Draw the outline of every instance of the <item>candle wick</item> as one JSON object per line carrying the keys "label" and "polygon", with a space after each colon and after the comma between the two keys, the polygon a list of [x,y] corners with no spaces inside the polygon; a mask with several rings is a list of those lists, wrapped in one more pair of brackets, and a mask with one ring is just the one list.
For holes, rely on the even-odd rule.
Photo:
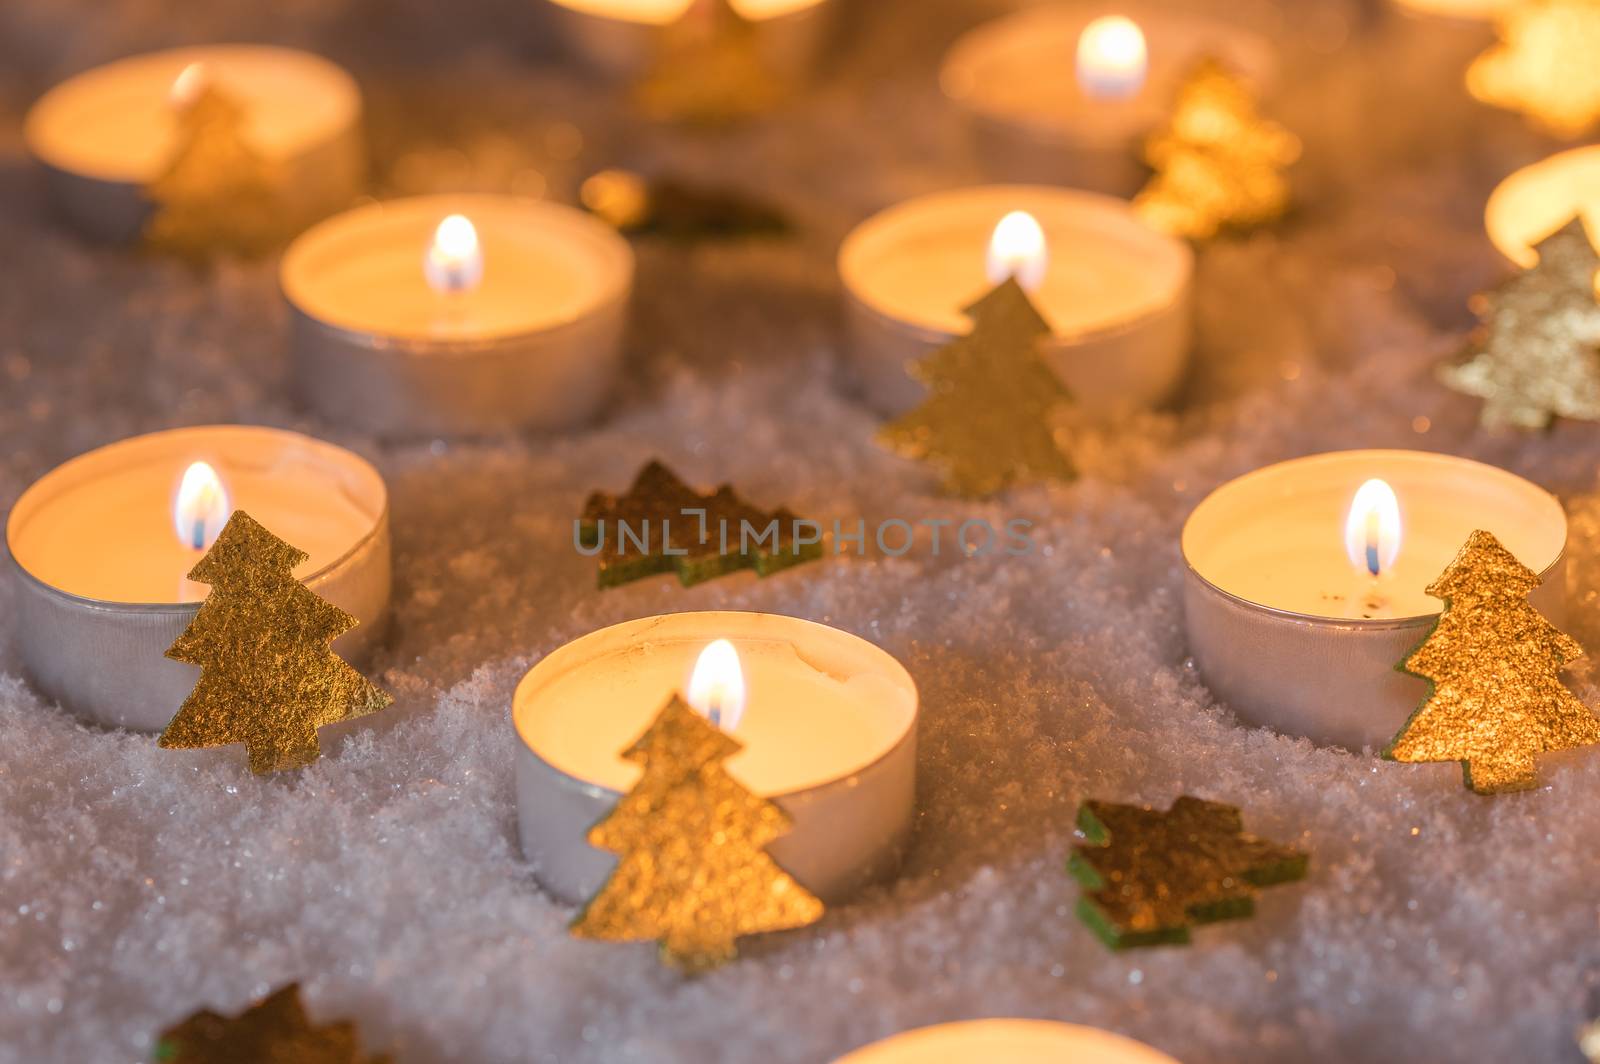
{"label": "candle wick", "polygon": [[708,718],[715,727],[721,728],[721,711],[720,702],[713,702],[708,709]]}
{"label": "candle wick", "polygon": [[205,521],[202,519],[196,519],[193,523],[191,540],[193,549],[202,551],[205,547]]}
{"label": "candle wick", "polygon": [[1375,578],[1381,576],[1381,567],[1378,552],[1378,544],[1373,540],[1369,539],[1366,548],[1366,565],[1371,575]]}

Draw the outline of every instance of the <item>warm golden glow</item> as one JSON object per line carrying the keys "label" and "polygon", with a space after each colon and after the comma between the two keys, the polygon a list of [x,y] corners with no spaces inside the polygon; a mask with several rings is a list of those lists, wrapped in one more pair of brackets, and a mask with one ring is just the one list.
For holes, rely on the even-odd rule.
{"label": "warm golden glow", "polygon": [[186,469],[175,496],[173,508],[174,525],[179,541],[195,551],[204,551],[212,545],[231,515],[232,509],[226,489],[216,471],[206,462],[196,461]]}
{"label": "warm golden glow", "polygon": [[471,221],[463,215],[453,214],[443,219],[437,227],[424,259],[424,272],[428,283],[436,292],[445,293],[464,291],[476,287],[481,280],[483,272],[483,258],[476,230]]}
{"label": "warm golden glow", "polygon": [[[696,0],[554,0],[558,5],[588,14],[631,22],[664,25],[685,17],[696,4]],[[795,13],[816,6],[822,0],[729,0],[731,8],[744,18],[753,21],[761,21]],[[703,5],[706,0],[698,0]]]}
{"label": "warm golden glow", "polygon": [[706,646],[697,660],[689,680],[687,700],[693,708],[725,731],[733,731],[742,717],[746,702],[745,682],[737,651],[727,639],[718,639]]}
{"label": "warm golden glow", "polygon": [[210,74],[203,62],[192,62],[183,68],[173,82],[168,91],[169,101],[175,109],[186,110],[196,102],[210,80]]}
{"label": "warm golden glow", "polygon": [[1354,496],[1346,521],[1344,534],[1346,551],[1353,566],[1373,577],[1378,577],[1391,570],[1399,552],[1402,540],[1402,527],[1398,500],[1392,488],[1382,479],[1371,479],[1362,484]]}
{"label": "warm golden glow", "polygon": [[1078,40],[1076,66],[1077,81],[1084,94],[1098,98],[1123,98],[1136,95],[1144,85],[1148,62],[1146,41],[1140,27],[1132,20],[1122,15],[1109,15],[1094,19],[1083,30]]}
{"label": "warm golden glow", "polygon": [[986,273],[990,282],[997,285],[1013,275],[1025,291],[1036,291],[1043,282],[1048,266],[1048,249],[1044,232],[1034,217],[1025,211],[1012,211],[1001,219],[993,231],[987,252]]}

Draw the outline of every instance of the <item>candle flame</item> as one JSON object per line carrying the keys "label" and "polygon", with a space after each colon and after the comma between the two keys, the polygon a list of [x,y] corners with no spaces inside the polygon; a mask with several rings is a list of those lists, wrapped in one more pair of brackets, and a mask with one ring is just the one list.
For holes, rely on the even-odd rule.
{"label": "candle flame", "polygon": [[1148,64],[1147,44],[1141,29],[1133,20],[1121,15],[1109,15],[1094,19],[1084,28],[1078,40],[1076,66],[1077,81],[1085,95],[1097,98],[1127,98],[1138,94],[1145,81]]}
{"label": "candle flame", "polygon": [[999,284],[1014,276],[1025,291],[1032,292],[1038,289],[1045,277],[1049,260],[1047,243],[1043,230],[1032,215],[1024,211],[1012,211],[1003,217],[993,231],[987,253],[986,272],[990,283]]}
{"label": "candle flame", "polygon": [[436,228],[424,258],[424,273],[430,287],[441,294],[469,290],[476,287],[481,280],[483,272],[483,259],[476,230],[471,221],[462,214],[452,214],[443,219]]}
{"label": "candle flame", "polygon": [[232,509],[227,491],[215,470],[206,462],[198,461],[191,464],[184,473],[175,497],[173,508],[174,525],[180,542],[194,551],[205,551],[212,545],[231,515]]}
{"label": "candle flame", "polygon": [[1392,488],[1382,479],[1371,479],[1362,484],[1353,498],[1345,526],[1345,547],[1352,565],[1376,578],[1392,568],[1401,546],[1402,526],[1398,500]]}
{"label": "candle flame", "polygon": [[175,78],[168,91],[168,99],[174,109],[182,111],[192,107],[199,98],[211,79],[210,73],[205,63],[196,60],[185,66]]}
{"label": "candle flame", "polygon": [[687,700],[693,708],[725,731],[733,731],[742,717],[746,701],[745,681],[737,652],[731,642],[725,639],[718,639],[707,645],[698,657],[689,681]]}

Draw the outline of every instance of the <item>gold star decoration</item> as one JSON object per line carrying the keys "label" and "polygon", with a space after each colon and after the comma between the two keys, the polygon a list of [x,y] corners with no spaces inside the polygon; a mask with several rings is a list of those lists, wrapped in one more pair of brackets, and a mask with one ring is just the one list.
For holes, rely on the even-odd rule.
{"label": "gold star decoration", "polygon": [[356,618],[317,596],[291,574],[309,556],[273,535],[243,511],[235,511],[209,551],[187,575],[213,587],[193,620],[165,654],[168,658],[201,667],[199,680],[159,739],[160,747],[186,749],[246,743],[251,770],[260,773],[303,767],[320,757],[317,728],[382,710],[393,700],[330,650],[331,640],[358,625]]}
{"label": "gold star decoration", "polygon": [[283,238],[283,213],[273,167],[254,150],[245,135],[248,113],[240,102],[212,81],[201,67],[193,67],[182,76],[199,80],[191,99],[178,105],[179,132],[176,147],[166,167],[143,191],[156,208],[145,226],[144,238],[151,247],[196,259],[222,248],[246,255],[260,255]]}
{"label": "gold star decoration", "polygon": [[1220,62],[1207,58],[1180,85],[1169,123],[1150,134],[1144,145],[1144,159],[1156,172],[1134,199],[1135,212],[1156,229],[1194,240],[1209,239],[1223,230],[1243,230],[1278,220],[1288,209],[1291,191],[1282,171],[1300,157],[1300,140],[1286,129],[1260,116],[1248,85]]}
{"label": "gold star decoration", "polygon": [[1600,0],[1524,0],[1506,7],[1497,20],[1498,43],[1476,58],[1466,72],[1466,87],[1476,99],[1496,107],[1520,111],[1551,133],[1570,140],[1581,136],[1600,120]]}
{"label": "gold star decoration", "polygon": [[289,984],[232,1018],[204,1009],[159,1034],[153,1053],[155,1064],[388,1064],[391,1058],[385,1054],[365,1055],[360,1052],[359,1037],[353,1022],[339,1021],[320,1026],[312,1024],[301,1002],[298,984]]}
{"label": "gold star decoration", "polygon": [[1015,279],[1009,278],[964,311],[973,321],[972,332],[947,344],[908,369],[911,375],[927,385],[928,395],[917,408],[881,428],[879,442],[905,457],[925,460],[939,469],[946,491],[968,497],[988,496],[1019,483],[1044,479],[1069,480],[1076,470],[1058,442],[1055,421],[1071,396],[1040,355],[1039,344],[1052,331]]}
{"label": "gold star decoration", "polygon": [[1429,681],[1430,691],[1382,756],[1400,762],[1461,761],[1466,785],[1480,795],[1536,787],[1535,756],[1540,753],[1600,743],[1600,719],[1560,681],[1560,670],[1584,655],[1580,644],[1551,625],[1526,598],[1542,581],[1486,531],[1474,531],[1445,571],[1426,591],[1446,604],[1435,627],[1397,668]]}
{"label": "gold star decoration", "polygon": [[581,546],[599,556],[599,587],[605,589],[664,572],[676,572],[685,587],[742,569],[752,569],[761,577],[823,556],[819,528],[815,542],[800,542],[795,528],[799,519],[784,507],[767,513],[743,501],[727,483],[707,495],[696,492],[659,461],[652,460],[641,469],[629,490],[621,496],[596,491],[587,500],[576,531]]}
{"label": "gold star decoration", "polygon": [[1088,843],[1075,846],[1067,869],[1084,890],[1076,908],[1079,917],[1112,949],[1189,943],[1191,925],[1247,917],[1253,913],[1257,888],[1303,879],[1308,861],[1305,853],[1244,833],[1238,808],[1185,795],[1176,799],[1168,811],[1089,800],[1080,806],[1077,825]]}
{"label": "gold star decoration", "polygon": [[653,118],[707,125],[716,125],[747,118],[768,110],[789,91],[762,56],[757,27],[726,0],[693,0],[687,11],[664,29],[653,68],[634,90],[640,108]]}
{"label": "gold star decoration", "polygon": [[1555,417],[1600,421],[1600,305],[1596,299],[1594,281],[1600,262],[1580,219],[1575,217],[1535,246],[1539,256],[1537,264],[1474,301],[1483,323],[1463,357],[1439,368],[1439,378],[1451,389],[1484,399],[1480,419],[1484,428],[1542,429]]}
{"label": "gold star decoration", "polygon": [[644,768],[638,783],[588,835],[589,844],[619,855],[617,868],[570,926],[574,937],[614,941],[659,940],[661,960],[688,973],[702,972],[734,958],[738,936],[807,926],[821,919],[825,906],[773,861],[763,847],[789,830],[791,820],[778,806],[749,792],[729,775],[721,763],[741,749],[739,743],[674,696],[646,732],[622,756]]}

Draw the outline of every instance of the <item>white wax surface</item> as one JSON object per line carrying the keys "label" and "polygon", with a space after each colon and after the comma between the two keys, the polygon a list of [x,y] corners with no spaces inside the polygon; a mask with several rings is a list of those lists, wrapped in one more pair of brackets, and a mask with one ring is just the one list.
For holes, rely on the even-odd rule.
{"label": "white wax surface", "polygon": [[[1136,4],[1060,4],[1035,7],[985,24],[959,40],[946,59],[940,78],[945,93],[965,106],[993,118],[1090,141],[1119,141],[1137,137],[1163,120],[1179,82],[1203,56],[1220,58],[1260,87],[1270,82],[1276,61],[1268,42],[1251,32],[1197,15]],[[1148,70],[1141,90],[1129,98],[1109,99],[1087,95],[1078,83],[1075,63],[1079,38],[1085,26],[1104,15],[1125,15],[1141,26],[1148,52]]]}
{"label": "white wax surface", "polygon": [[[553,0],[559,5],[584,13],[626,21],[654,24],[666,24],[681,18],[690,8],[694,0]],[[732,7],[745,18],[758,21],[777,17],[816,6],[822,0],[731,0]]]}
{"label": "white wax surface", "polygon": [[1036,186],[983,186],[929,195],[898,205],[866,222],[848,238],[840,254],[840,273],[853,295],[885,316],[949,334],[965,333],[971,327],[962,310],[994,286],[986,277],[986,255],[994,226],[1012,209],[1032,214],[1044,230],[1050,261],[1042,284],[1030,297],[1059,337],[1107,329],[1169,306],[1182,290],[1187,276],[1188,253],[1178,241],[1154,232],[1132,215],[1124,202],[1090,193]]}
{"label": "white wax surface", "polygon": [[[625,241],[602,222],[568,207],[513,196],[419,196],[363,207],[332,218],[301,236],[286,253],[280,275],[286,298],[314,319],[348,330],[388,337],[444,341],[480,341],[532,332],[564,324],[622,297],[631,283],[632,257]],[[483,277],[475,289],[440,294],[428,285],[422,263],[438,223],[450,214],[463,214],[474,224],[484,259]]]}
{"label": "white wax surface", "polygon": [[[1540,573],[1558,558],[1565,545],[1566,521],[1559,501],[1538,486],[1497,468],[1451,456],[1404,451],[1354,451],[1315,456],[1267,467],[1224,485],[1198,505],[1183,530],[1183,554],[1200,576],[1223,591],[1252,603],[1315,617],[1350,619],[1400,619],[1437,614],[1443,605],[1423,590],[1443,571],[1475,529],[1489,530],[1528,567]],[[1393,569],[1377,581],[1353,565],[1344,548],[1343,530],[1350,503],[1359,486],[1370,477],[1386,480],[1398,496],[1402,522],[1402,544]]]}
{"label": "white wax surface", "polygon": [[335,64],[309,53],[269,46],[222,45],[171,50],[137,56],[87,71],[53,88],[27,114],[25,140],[37,158],[59,169],[99,179],[143,184],[154,178],[170,159],[178,126],[169,91],[181,70],[199,61],[218,86],[243,103],[247,114],[245,134],[254,150],[272,161],[291,157],[336,137],[358,120],[361,106],[358,88],[349,75]]}
{"label": "white wax surface", "polygon": [[1085,1026],[1037,1020],[991,1019],[939,1025],[909,1031],[854,1051],[838,1059],[834,1064],[1178,1064],[1172,1058],[1148,1046],[1113,1033]]}
{"label": "white wax surface", "polygon": [[84,598],[121,603],[173,603],[204,598],[205,586],[187,584],[183,577],[202,555],[179,541],[172,516],[173,497],[186,467],[194,460],[208,461],[222,478],[234,508],[245,510],[270,531],[311,555],[295,574],[304,579],[343,557],[371,533],[383,511],[382,486],[371,467],[354,455],[295,434],[262,429],[221,427],[213,429],[181,430],[137,438],[89,453],[47,475],[17,502],[8,531],[9,548],[22,568],[45,584]]}
{"label": "white wax surface", "polygon": [[1520,0],[1393,0],[1398,7],[1422,14],[1474,20],[1490,20]]}
{"label": "white wax surface", "polygon": [[1495,189],[1486,204],[1485,223],[1489,237],[1497,249],[1519,267],[1532,268],[1539,259],[1532,245],[1555,231],[1577,214],[1582,215],[1592,242],[1600,249],[1600,144],[1562,152],[1514,172]]}
{"label": "white wax surface", "polygon": [[[887,677],[863,671],[844,678],[827,674],[802,659],[788,641],[733,638],[748,686],[745,714],[731,735],[745,747],[726,762],[731,775],[754,792],[767,796],[803,789],[853,773],[885,755],[905,735],[914,709],[905,690]],[[632,649],[607,655],[557,676],[518,712],[518,727],[540,758],[568,775],[621,792],[632,787],[641,770],[618,756],[646,729],[673,693],[683,694],[697,654],[717,636],[708,631],[704,637],[643,643]]]}

